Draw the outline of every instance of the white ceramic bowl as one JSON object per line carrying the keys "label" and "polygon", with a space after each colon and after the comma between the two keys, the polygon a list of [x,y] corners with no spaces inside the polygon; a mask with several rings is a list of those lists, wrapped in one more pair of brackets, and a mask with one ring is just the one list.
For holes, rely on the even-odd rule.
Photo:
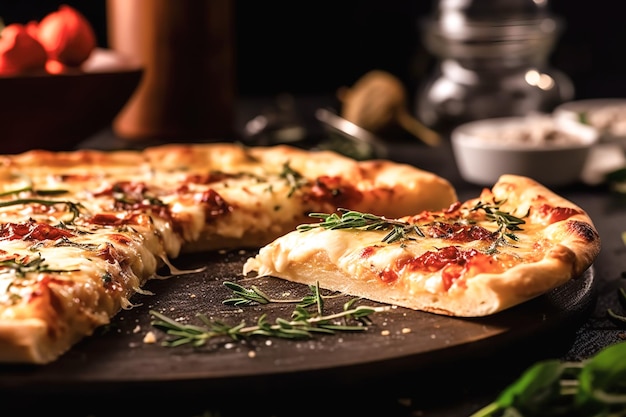
{"label": "white ceramic bowl", "polygon": [[485,119],[467,123],[459,126],[452,131],[451,136],[452,148],[459,172],[466,181],[479,185],[492,186],[502,174],[514,174],[528,176],[549,187],[570,185],[580,181],[592,147],[598,142],[599,137],[597,129],[566,119],[556,119],[548,115],[541,114],[524,117],[512,117]]}
{"label": "white ceramic bowl", "polygon": [[616,142],[626,149],[626,98],[604,98],[602,99],[590,99],[567,102],[560,105],[553,111],[553,117],[560,119],[568,119],[592,126],[598,130],[600,134],[600,140],[604,142]]}

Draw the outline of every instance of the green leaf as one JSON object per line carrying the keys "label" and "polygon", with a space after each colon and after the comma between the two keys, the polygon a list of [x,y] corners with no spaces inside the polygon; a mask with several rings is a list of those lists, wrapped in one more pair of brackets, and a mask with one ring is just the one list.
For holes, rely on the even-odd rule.
{"label": "green leaf", "polygon": [[589,402],[597,401],[609,404],[619,404],[626,405],[626,343],[620,342],[605,348],[585,362],[579,377],[579,392],[577,398],[577,404],[583,404]]}
{"label": "green leaf", "polygon": [[549,403],[560,395],[560,381],[563,374],[567,367],[564,363],[558,360],[545,360],[534,364],[523,373],[518,380],[506,388],[495,401],[497,405],[504,409],[511,407],[519,409],[540,411]]}

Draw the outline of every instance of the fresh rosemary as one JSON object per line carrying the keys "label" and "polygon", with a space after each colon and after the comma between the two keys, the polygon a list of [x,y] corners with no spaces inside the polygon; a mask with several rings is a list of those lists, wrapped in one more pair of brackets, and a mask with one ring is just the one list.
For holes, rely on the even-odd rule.
{"label": "fresh rosemary", "polygon": [[[405,240],[415,240],[412,234],[421,237],[425,236],[423,232],[418,225],[407,222],[366,213],[340,208],[338,212],[329,214],[323,213],[310,213],[309,217],[322,219],[320,223],[304,224],[297,226],[297,230],[304,232],[316,228],[323,228],[331,230],[340,229],[381,230],[389,230],[388,234],[383,237],[382,242],[389,243]],[[484,211],[488,220],[497,224],[498,228],[495,233],[497,237],[485,252],[490,253],[496,253],[498,246],[509,245],[509,241],[519,241],[518,237],[514,232],[522,230],[520,225],[525,224],[524,220],[509,213],[500,210],[501,202],[491,204],[479,202],[469,211]]]}
{"label": "fresh rosemary", "polygon": [[34,257],[29,256],[17,259],[8,259],[0,261],[0,273],[4,270],[10,270],[15,271],[15,274],[19,277],[25,277],[29,273],[33,272],[37,273],[46,272],[52,273],[71,272],[75,270],[63,270],[51,269],[48,265],[44,263],[44,259],[40,256]]}
{"label": "fresh rosemary", "polygon": [[342,229],[377,230],[391,230],[382,240],[383,242],[390,243],[406,239],[414,239],[409,236],[412,232],[420,237],[424,237],[424,235],[417,225],[406,222],[366,213],[341,208],[337,210],[341,215],[334,213],[330,214],[320,213],[310,213],[309,217],[322,219],[321,223],[305,224],[297,226],[297,230],[302,231],[307,231],[312,229],[321,227],[329,230]]}
{"label": "fresh rosemary", "polygon": [[292,169],[288,162],[284,162],[281,173],[279,175],[280,178],[286,180],[286,181],[290,188],[287,197],[291,197],[295,191],[304,185],[308,182],[306,178],[296,170]]}
{"label": "fresh rosemary", "polygon": [[[319,333],[330,334],[337,332],[366,331],[371,321],[371,314],[388,310],[390,307],[355,306],[357,298],[352,299],[345,303],[341,312],[330,314],[323,314],[323,298],[319,290],[319,285],[309,287],[313,294],[302,299],[283,301],[297,304],[291,315],[290,319],[278,318],[272,324],[268,319],[266,314],[261,315],[255,325],[247,326],[244,320],[235,325],[230,325],[220,320],[211,320],[204,314],[198,314],[197,318],[202,322],[203,326],[180,323],[154,310],[149,311],[155,317],[151,324],[155,327],[165,332],[170,338],[163,341],[162,346],[174,347],[189,344],[196,347],[205,345],[209,340],[224,337],[236,340],[240,340],[255,336],[261,336],[288,339],[308,339]],[[247,289],[237,284],[230,282],[224,282],[225,286],[234,291],[237,297],[223,301],[227,304],[240,306],[255,303],[266,304],[270,302],[279,302],[264,294],[259,288]],[[316,308],[315,313],[306,309],[313,304]]]}
{"label": "fresh rosemary", "polygon": [[7,191],[0,193],[0,197],[18,194],[25,192],[30,192],[35,195],[42,196],[54,196],[64,194],[68,191],[63,189],[45,190],[34,190],[32,186],[25,186],[25,187],[17,189]]}
{"label": "fresh rosemary", "polygon": [[154,206],[164,206],[165,203],[146,189],[142,189],[135,191],[127,191],[119,183],[113,186],[112,194],[115,201],[121,204],[131,206],[138,204],[148,204]]}
{"label": "fresh rosemary", "polygon": [[47,206],[61,205],[65,205],[72,216],[69,222],[73,222],[80,214],[80,209],[83,207],[82,204],[70,201],[64,200],[46,200],[34,198],[22,198],[13,200],[0,202],[0,207],[7,207],[15,205],[39,204]]}
{"label": "fresh rosemary", "polygon": [[504,201],[496,202],[494,204],[490,204],[480,201],[469,211],[476,211],[480,210],[484,211],[488,220],[496,223],[498,227],[496,231],[497,237],[491,245],[487,248],[486,253],[491,254],[496,253],[499,246],[510,245],[509,240],[516,242],[520,239],[518,237],[514,232],[523,230],[520,225],[525,224],[523,218],[517,217],[507,212],[501,211],[500,208]]}

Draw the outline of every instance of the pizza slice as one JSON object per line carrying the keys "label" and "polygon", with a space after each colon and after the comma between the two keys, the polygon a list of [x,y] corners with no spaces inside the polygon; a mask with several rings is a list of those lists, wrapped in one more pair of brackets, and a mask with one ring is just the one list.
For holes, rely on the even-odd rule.
{"label": "pizza slice", "polygon": [[150,183],[154,193],[171,209],[172,220],[185,239],[184,251],[195,251],[242,248],[257,248],[292,230],[299,224],[308,221],[308,213],[332,211],[342,207],[390,216],[400,216],[426,209],[436,209],[450,204],[457,199],[455,190],[447,180],[433,173],[408,165],[385,160],[357,161],[330,151],[310,151],[288,146],[248,147],[229,143],[196,146],[173,144],[146,149],[143,153],[154,168],[154,177]]}
{"label": "pizza slice", "polygon": [[244,275],[272,276],[309,285],[319,283],[319,287],[385,303],[450,316],[477,317],[493,314],[536,297],[579,276],[591,266],[600,249],[600,239],[592,221],[583,209],[529,178],[505,174],[491,189],[485,188],[478,197],[455,203],[442,210],[422,211],[415,215],[393,218],[348,210],[324,214],[312,214],[319,222],[308,223],[262,247],[256,256],[247,260],[243,268]]}

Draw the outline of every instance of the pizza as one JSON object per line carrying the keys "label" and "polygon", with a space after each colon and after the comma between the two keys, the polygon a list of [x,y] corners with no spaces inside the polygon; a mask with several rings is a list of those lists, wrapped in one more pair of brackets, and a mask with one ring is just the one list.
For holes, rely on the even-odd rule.
{"label": "pizza", "polygon": [[176,268],[173,260],[183,253],[261,247],[286,234],[308,220],[310,213],[334,211],[344,207],[384,216],[397,217],[423,210],[436,210],[457,200],[455,190],[447,180],[416,167],[384,160],[357,161],[330,151],[310,151],[287,146],[249,147],[233,143],[209,143],[205,144],[171,144],[136,150],[52,152],[35,149],[21,154],[0,156],[0,362],[43,364],[55,361],[79,341],[107,323],[122,310],[133,308],[133,294],[145,292],[145,283],[151,279],[174,276],[189,272]]}
{"label": "pizza", "polygon": [[260,249],[257,255],[247,260],[242,271],[245,276],[272,276],[300,283],[312,285],[375,301],[448,316],[479,317],[493,314],[530,300],[582,275],[592,264],[600,249],[600,239],[592,221],[583,209],[530,178],[514,175],[503,175],[491,189],[485,188],[476,197],[435,210],[417,211],[413,214],[397,218],[392,218],[345,208],[331,213],[312,213],[309,221]]}

